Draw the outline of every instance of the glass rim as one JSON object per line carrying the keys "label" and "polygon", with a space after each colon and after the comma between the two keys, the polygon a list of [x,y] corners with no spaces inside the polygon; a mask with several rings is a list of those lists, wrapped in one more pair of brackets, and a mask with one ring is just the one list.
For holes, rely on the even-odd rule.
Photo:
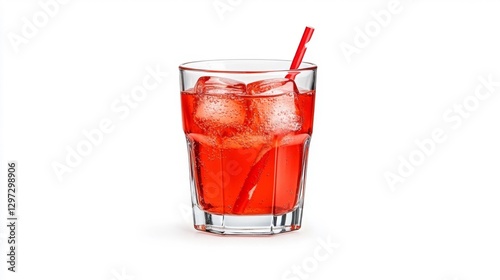
{"label": "glass rim", "polygon": [[179,65],[179,70],[193,71],[215,73],[240,74],[249,74],[270,73],[287,72],[291,72],[312,71],[317,69],[317,65],[313,63],[309,62],[302,62],[300,67],[296,69],[290,70],[289,68],[285,69],[253,70],[244,70],[210,69],[207,67],[196,67],[193,65],[204,63],[208,63],[235,62],[239,61],[244,62],[278,62],[282,63],[287,62],[289,66],[292,62],[292,60],[278,59],[212,59],[210,60],[201,60],[186,62]]}

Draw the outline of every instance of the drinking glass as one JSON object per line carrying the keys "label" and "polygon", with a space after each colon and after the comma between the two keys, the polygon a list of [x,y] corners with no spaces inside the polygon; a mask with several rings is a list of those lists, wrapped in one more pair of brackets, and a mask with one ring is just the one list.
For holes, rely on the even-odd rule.
{"label": "drinking glass", "polygon": [[292,61],[282,60],[241,60],[214,60],[190,62],[180,65],[180,81],[183,128],[187,142],[189,162],[189,176],[194,222],[194,227],[198,230],[221,234],[276,234],[300,229],[303,210],[308,152],[313,128],[316,76],[317,66],[311,63],[303,62],[296,70],[288,70]]}

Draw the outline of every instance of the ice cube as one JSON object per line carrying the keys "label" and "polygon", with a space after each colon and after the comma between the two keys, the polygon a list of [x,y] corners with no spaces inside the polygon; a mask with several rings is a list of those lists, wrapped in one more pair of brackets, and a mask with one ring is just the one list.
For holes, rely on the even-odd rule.
{"label": "ice cube", "polygon": [[253,121],[256,126],[268,133],[280,133],[300,130],[302,124],[302,120],[298,105],[298,99],[297,95],[299,91],[293,80],[284,78],[282,79],[272,79],[257,81],[247,85],[247,94],[256,97],[252,99],[252,109],[254,117]]}
{"label": "ice cube", "polygon": [[236,131],[241,130],[245,121],[246,113],[246,104],[241,95],[246,93],[246,85],[241,82],[229,79],[218,77],[207,77],[200,78],[195,86],[195,90],[197,94],[196,106],[194,115],[194,119],[197,124],[211,134],[217,134],[221,135]]}
{"label": "ice cube", "polygon": [[246,94],[246,87],[245,83],[238,81],[226,78],[211,76],[204,76],[199,78],[195,86],[195,92],[199,94]]}
{"label": "ice cube", "polygon": [[[231,137],[225,138],[221,146],[226,149],[243,149],[259,147],[263,145],[272,141],[271,137],[267,135],[257,134],[252,132],[247,129],[238,133]],[[249,155],[243,155],[245,157]]]}

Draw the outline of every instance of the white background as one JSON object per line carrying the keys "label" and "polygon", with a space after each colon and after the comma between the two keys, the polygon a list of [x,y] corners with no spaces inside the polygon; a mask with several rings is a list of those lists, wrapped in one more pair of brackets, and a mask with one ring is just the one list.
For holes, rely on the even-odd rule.
{"label": "white background", "polygon": [[[42,10],[38,1],[1,1],[1,70],[0,74],[1,136],[1,279],[115,279],[370,279],[447,280],[500,279],[500,109],[500,87],[478,104],[461,125],[443,120],[443,114],[455,105],[472,99],[482,77],[500,81],[499,1],[400,1],[401,11],[371,37],[370,41],[347,59],[342,50],[342,42],[355,47],[356,27],[362,30],[374,20],[372,13],[387,9],[389,1],[230,1],[231,9],[219,14],[214,5],[227,1],[93,1],[73,0],[63,5],[35,35],[17,48],[9,40],[15,34],[22,37],[23,17],[33,22],[33,15]],[[192,227],[185,142],[181,126],[178,65],[186,61],[221,58],[268,58],[291,59],[306,24],[316,28],[305,59],[319,65],[315,125],[310,153],[303,229],[293,233],[269,237],[220,237],[195,231]],[[18,161],[18,273],[11,273],[5,268],[6,222],[6,174],[8,160]],[[82,131],[96,129],[106,117],[112,121],[115,129],[60,181],[52,167],[55,161],[64,165],[68,147],[75,148],[84,138]],[[391,189],[384,176],[387,171],[398,175],[399,157],[408,158],[417,148],[414,140],[429,138],[434,129],[443,129],[446,138],[405,180]],[[123,119],[111,109],[111,104],[127,94],[147,76],[146,67],[158,66],[170,75]],[[314,252],[321,249],[319,240],[335,242],[339,245],[321,261],[314,259]],[[294,265],[305,274],[293,274]]]}

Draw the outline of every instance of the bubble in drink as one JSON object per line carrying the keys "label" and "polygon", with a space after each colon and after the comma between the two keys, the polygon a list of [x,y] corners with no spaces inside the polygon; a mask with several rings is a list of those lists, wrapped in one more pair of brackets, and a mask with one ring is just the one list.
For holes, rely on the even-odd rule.
{"label": "bubble in drink", "polygon": [[293,80],[292,79],[270,79],[254,82],[247,85],[247,94],[257,98],[252,98],[252,110],[254,117],[254,123],[258,125],[260,130],[271,133],[280,133],[300,130],[302,125],[301,114],[297,105],[299,92]]}
{"label": "bubble in drink", "polygon": [[194,119],[197,124],[208,132],[226,134],[230,134],[242,129],[245,119],[247,109],[245,101],[242,97],[246,92],[246,85],[238,81],[225,78],[205,76],[200,78],[194,88],[197,97],[195,107]]}

